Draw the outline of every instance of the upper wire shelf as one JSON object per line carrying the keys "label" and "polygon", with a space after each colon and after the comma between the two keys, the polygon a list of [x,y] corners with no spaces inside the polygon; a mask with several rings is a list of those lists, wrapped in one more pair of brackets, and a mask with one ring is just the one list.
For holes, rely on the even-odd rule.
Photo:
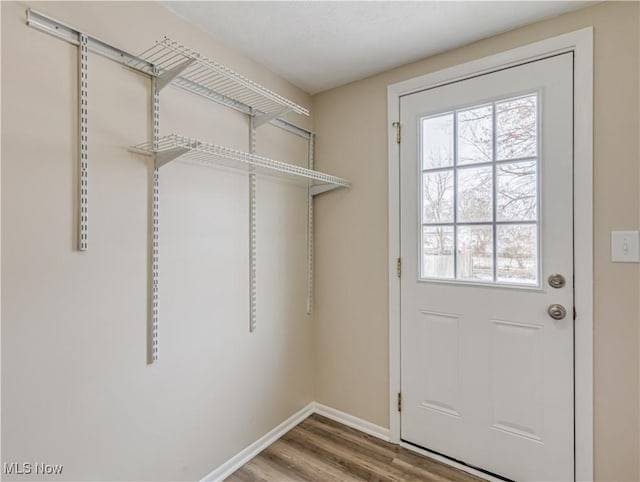
{"label": "upper wire shelf", "polygon": [[237,169],[242,169],[266,174],[283,176],[306,181],[310,187],[313,196],[340,187],[351,187],[351,182],[342,178],[272,159],[205,142],[176,134],[170,134],[159,139],[155,148],[153,142],[146,142],[135,145],[132,149],[143,154],[153,156],[157,167],[160,167],[178,158],[209,164],[220,165]]}
{"label": "upper wire shelf", "polygon": [[309,110],[251,80],[221,64],[165,36],[153,46],[143,52],[137,57],[126,62],[129,66],[159,77],[167,76],[169,82],[189,91],[232,106],[252,108],[263,114],[282,115],[290,111],[309,116]]}

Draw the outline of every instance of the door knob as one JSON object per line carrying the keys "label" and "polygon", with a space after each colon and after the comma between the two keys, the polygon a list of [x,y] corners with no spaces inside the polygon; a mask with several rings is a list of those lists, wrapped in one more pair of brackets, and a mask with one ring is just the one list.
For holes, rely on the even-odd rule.
{"label": "door knob", "polygon": [[553,288],[561,288],[565,286],[566,282],[566,281],[565,277],[561,274],[555,273],[557,274],[553,274],[548,277],[548,281],[549,285]]}
{"label": "door knob", "polygon": [[550,317],[556,320],[559,320],[564,319],[567,313],[565,307],[559,304],[553,304],[549,306],[548,310],[547,310]]}

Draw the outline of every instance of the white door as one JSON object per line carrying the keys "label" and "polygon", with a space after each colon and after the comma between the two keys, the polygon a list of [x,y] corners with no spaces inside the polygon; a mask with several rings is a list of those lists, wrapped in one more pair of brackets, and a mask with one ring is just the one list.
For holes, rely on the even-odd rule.
{"label": "white door", "polygon": [[401,388],[402,392],[401,439],[489,472],[515,480],[559,481],[574,480],[573,349],[573,145],[573,53],[567,53],[404,96],[400,101],[401,141]]}

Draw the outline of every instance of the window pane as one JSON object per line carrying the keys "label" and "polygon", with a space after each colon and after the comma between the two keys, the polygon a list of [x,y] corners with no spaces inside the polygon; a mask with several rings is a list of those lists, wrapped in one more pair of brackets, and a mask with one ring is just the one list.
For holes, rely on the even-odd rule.
{"label": "window pane", "polygon": [[531,284],[537,284],[538,263],[537,258],[537,225],[497,225],[497,275],[498,281],[514,283]]}
{"label": "window pane", "polygon": [[497,154],[498,160],[532,157],[537,156],[537,95],[512,100],[496,104]]}
{"label": "window pane", "polygon": [[537,178],[536,174],[537,166],[535,161],[525,161],[525,162],[497,164],[497,221],[535,221],[537,217]]}
{"label": "window pane", "polygon": [[422,138],[423,160],[423,169],[429,169],[441,167],[448,167],[453,165],[453,145],[454,141],[453,126],[453,113],[443,115],[422,120]]}
{"label": "window pane", "polygon": [[447,170],[445,171],[439,171],[423,174],[423,223],[444,223],[453,222],[453,170]]}
{"label": "window pane", "polygon": [[493,220],[493,171],[491,166],[486,167],[458,169],[458,174],[457,197],[458,222],[484,222]]}
{"label": "window pane", "polygon": [[444,278],[453,279],[454,273],[453,226],[425,226],[423,229],[423,249],[422,278]]}
{"label": "window pane", "polygon": [[457,252],[458,256],[457,267],[457,277],[462,280],[493,281],[493,229],[491,225],[484,226],[457,226]]}
{"label": "window pane", "polygon": [[490,105],[469,110],[458,112],[458,164],[462,165],[481,162],[491,162],[493,159],[493,133],[492,106]]}

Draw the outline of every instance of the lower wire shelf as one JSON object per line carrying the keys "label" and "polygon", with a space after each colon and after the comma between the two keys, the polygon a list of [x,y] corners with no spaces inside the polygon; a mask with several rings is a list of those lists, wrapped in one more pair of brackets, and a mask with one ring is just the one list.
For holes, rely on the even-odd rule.
{"label": "lower wire shelf", "polygon": [[155,166],[159,168],[176,159],[183,159],[202,163],[234,168],[273,176],[273,175],[306,182],[314,196],[337,188],[352,186],[350,181],[314,170],[221,146],[176,134],[171,134],[160,138],[155,146],[153,142],[146,142],[133,146],[131,150],[154,157]]}

